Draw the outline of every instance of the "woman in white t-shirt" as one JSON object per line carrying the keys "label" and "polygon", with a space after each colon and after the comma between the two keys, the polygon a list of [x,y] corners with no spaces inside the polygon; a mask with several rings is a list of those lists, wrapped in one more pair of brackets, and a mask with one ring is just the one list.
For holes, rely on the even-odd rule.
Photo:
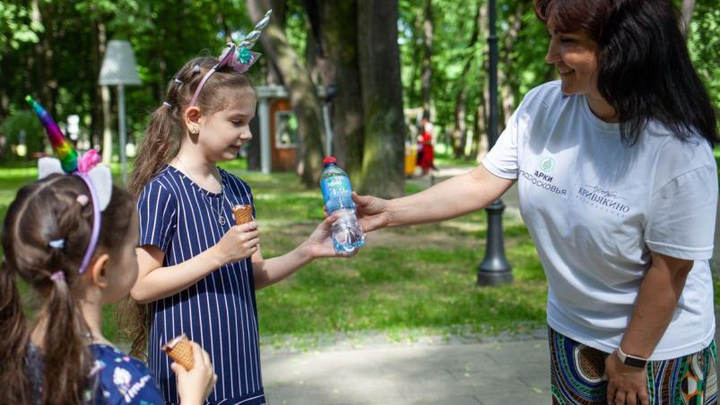
{"label": "woman in white t-shirt", "polygon": [[710,268],[718,194],[717,169],[711,145],[718,140],[715,114],[705,90],[693,68],[679,26],[678,14],[669,0],[536,0],[536,13],[551,35],[546,61],[554,66],[561,80],[539,86],[527,94],[488,156],[477,169],[414,195],[389,201],[369,196],[354,196],[364,230],[444,220],[486,207],[517,182],[521,213],[536,246],[549,283],[548,316],[553,404],[716,404],[717,388],[712,279]]}

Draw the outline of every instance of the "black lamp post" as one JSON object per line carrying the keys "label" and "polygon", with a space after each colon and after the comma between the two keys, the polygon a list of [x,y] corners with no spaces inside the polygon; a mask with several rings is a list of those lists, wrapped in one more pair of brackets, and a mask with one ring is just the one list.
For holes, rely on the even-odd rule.
{"label": "black lamp post", "polygon": [[[503,203],[499,198],[486,208],[488,216],[488,226],[485,256],[478,268],[478,285],[488,286],[507,284],[512,281],[511,267],[505,256],[502,226],[502,214],[505,208]],[[497,140],[498,117],[497,104],[497,70],[498,56],[496,28],[496,0],[489,0],[489,35],[488,39],[489,49],[489,103],[489,149],[493,147]]]}

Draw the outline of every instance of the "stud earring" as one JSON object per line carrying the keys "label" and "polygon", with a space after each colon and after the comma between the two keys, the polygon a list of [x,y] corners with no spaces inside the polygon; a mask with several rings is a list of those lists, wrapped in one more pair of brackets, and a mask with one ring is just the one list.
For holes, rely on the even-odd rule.
{"label": "stud earring", "polygon": [[189,128],[189,129],[192,134],[196,134],[199,133],[199,127],[196,125],[194,125]]}

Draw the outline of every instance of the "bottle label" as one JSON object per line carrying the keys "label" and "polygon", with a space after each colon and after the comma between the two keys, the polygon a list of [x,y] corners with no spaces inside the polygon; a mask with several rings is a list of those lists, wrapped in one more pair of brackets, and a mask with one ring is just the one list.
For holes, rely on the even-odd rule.
{"label": "bottle label", "polygon": [[348,178],[344,176],[334,176],[322,180],[321,187],[327,211],[332,212],[340,208],[355,208],[351,196],[352,191],[350,182]]}

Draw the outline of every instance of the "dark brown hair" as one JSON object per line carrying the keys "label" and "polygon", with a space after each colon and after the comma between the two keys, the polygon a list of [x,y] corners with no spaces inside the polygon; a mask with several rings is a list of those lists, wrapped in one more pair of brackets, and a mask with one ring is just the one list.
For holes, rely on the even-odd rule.
{"label": "dark brown hair", "polygon": [[[129,190],[137,199],[143,188],[159,171],[162,166],[170,162],[178,152],[181,140],[186,131],[183,116],[197,87],[206,73],[219,61],[213,57],[198,57],[186,63],[168,84],[165,103],[156,109],[152,115],[136,158],[133,172],[130,179]],[[213,74],[205,83],[196,101],[203,114],[212,114],[225,108],[228,102],[226,89],[248,88],[255,94],[254,88],[247,75],[235,71],[230,67],[224,67]]]}
{"label": "dark brown hair", "polygon": [[656,120],[669,128],[678,139],[687,140],[696,131],[711,143],[718,142],[716,117],[708,95],[700,79],[692,66],[684,38],[680,30],[681,18],[670,0],[535,0],[535,13],[544,24],[551,23],[558,32],[583,32],[598,44],[598,57],[597,86],[601,96],[617,111],[622,139],[627,145],[633,145],[649,121]]}
{"label": "dark brown hair", "polygon": [[[3,362],[0,372],[0,404],[24,404],[34,402],[31,384],[25,373],[25,361],[29,342],[30,330],[16,282],[16,276],[38,292],[43,304],[39,310],[47,324],[42,347],[43,371],[43,404],[81,404],[81,393],[91,385],[89,375],[92,359],[87,346],[87,326],[72,296],[81,277],[78,271],[90,239],[93,220],[93,207],[91,201],[84,206],[77,202],[78,195],[90,195],[87,186],[78,176],[52,175],[21,188],[8,210],[3,224],[1,240],[4,253],[0,274],[0,328],[4,335],[0,342],[0,358]],[[113,186],[112,198],[107,208],[102,213],[102,222],[96,254],[105,252],[125,241],[135,206],[130,193]],[[49,242],[64,239],[64,247],[50,247]],[[53,280],[50,275],[62,271],[65,280]]]}

